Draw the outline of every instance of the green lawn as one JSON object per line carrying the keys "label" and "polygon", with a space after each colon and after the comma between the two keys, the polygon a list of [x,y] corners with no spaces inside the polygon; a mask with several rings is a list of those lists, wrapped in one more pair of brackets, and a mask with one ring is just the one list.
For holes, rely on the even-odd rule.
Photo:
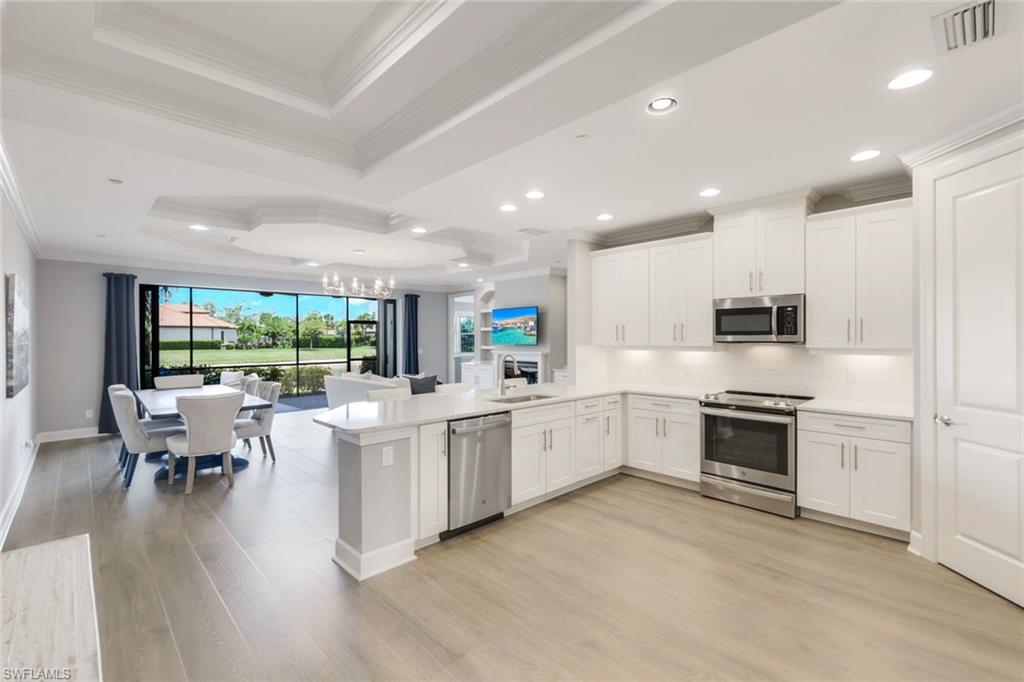
{"label": "green lawn", "polygon": [[[266,348],[264,349],[198,349],[193,351],[193,363],[197,365],[225,366],[285,362],[295,362],[295,348]],[[316,349],[301,349],[300,354],[300,361],[319,361],[324,362],[346,360],[346,349],[329,348],[325,349]],[[160,364],[165,367],[189,364],[189,350],[159,350]],[[376,352],[375,346],[353,346],[352,351],[352,358],[375,356]]]}

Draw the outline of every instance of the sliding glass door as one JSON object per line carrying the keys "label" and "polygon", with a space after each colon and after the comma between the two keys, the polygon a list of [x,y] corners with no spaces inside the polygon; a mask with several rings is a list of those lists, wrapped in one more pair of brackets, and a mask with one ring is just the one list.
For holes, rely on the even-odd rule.
{"label": "sliding glass door", "polygon": [[282,393],[293,395],[317,393],[324,391],[323,376],[333,373],[375,370],[377,366],[378,300],[305,294],[154,285],[140,285],[140,350],[143,387],[151,387],[153,377],[168,374],[203,373],[207,383],[216,383],[222,371],[235,370],[258,374],[261,378],[282,382]]}

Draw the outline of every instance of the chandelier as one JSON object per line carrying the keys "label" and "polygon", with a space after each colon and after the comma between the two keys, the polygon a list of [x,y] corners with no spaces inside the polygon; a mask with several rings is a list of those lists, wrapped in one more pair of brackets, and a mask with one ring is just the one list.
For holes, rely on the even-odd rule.
{"label": "chandelier", "polygon": [[390,297],[395,286],[395,280],[392,275],[387,284],[374,273],[374,283],[369,287],[366,282],[362,282],[356,277],[352,277],[351,281],[347,287],[343,280],[335,272],[331,279],[325,273],[321,282],[323,293],[333,296],[349,296],[367,298],[384,299]]}

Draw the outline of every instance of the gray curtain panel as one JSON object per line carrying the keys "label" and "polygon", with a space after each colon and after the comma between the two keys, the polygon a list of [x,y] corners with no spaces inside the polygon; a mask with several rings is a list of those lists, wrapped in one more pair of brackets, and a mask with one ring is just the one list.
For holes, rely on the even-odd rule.
{"label": "gray curtain panel", "polygon": [[136,276],[116,273],[103,273],[106,280],[106,304],[104,378],[101,394],[101,404],[98,433],[118,433],[117,426],[107,392],[107,386],[120,383],[131,389],[139,389],[137,353],[135,290]]}
{"label": "gray curtain panel", "polygon": [[403,331],[404,342],[403,374],[419,374],[418,350],[418,301],[419,295],[413,294],[405,294],[403,315],[404,327]]}

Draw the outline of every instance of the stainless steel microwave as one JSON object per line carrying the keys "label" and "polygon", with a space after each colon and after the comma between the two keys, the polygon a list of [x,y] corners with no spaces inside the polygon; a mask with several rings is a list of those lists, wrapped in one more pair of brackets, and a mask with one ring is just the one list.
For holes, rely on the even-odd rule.
{"label": "stainless steel microwave", "polygon": [[804,324],[805,298],[804,294],[716,299],[714,303],[715,342],[730,343],[780,343],[803,344],[805,339]]}

